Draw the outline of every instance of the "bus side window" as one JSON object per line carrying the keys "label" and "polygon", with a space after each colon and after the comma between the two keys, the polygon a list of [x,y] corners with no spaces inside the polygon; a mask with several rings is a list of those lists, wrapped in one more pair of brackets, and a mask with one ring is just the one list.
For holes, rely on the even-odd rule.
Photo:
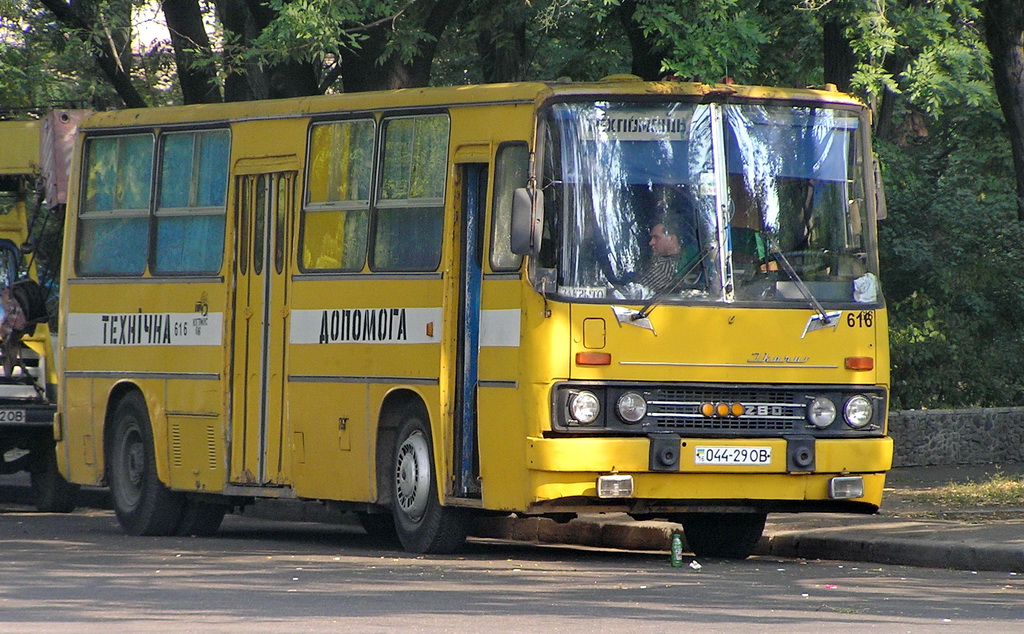
{"label": "bus side window", "polygon": [[500,145],[496,158],[492,212],[492,229],[490,255],[492,270],[503,271],[517,270],[521,266],[522,256],[513,253],[510,246],[512,201],[514,189],[526,187],[528,178],[528,168],[529,154],[526,142],[517,142]]}
{"label": "bus side window", "polygon": [[141,134],[88,138],[85,149],[85,184],[81,208],[76,258],[78,273],[82,275],[140,275],[145,271],[148,243],[148,220],[153,156],[153,134]]}
{"label": "bus side window", "polygon": [[365,260],[368,227],[368,214],[372,174],[375,127],[374,121],[369,119],[315,124],[311,131],[306,194],[302,217],[301,266],[303,270],[360,271]]}
{"label": "bus side window", "polygon": [[381,184],[377,201],[372,268],[378,271],[435,271],[440,261],[443,220],[443,202],[448,160],[449,119],[445,114],[397,118],[385,120]]}
{"label": "bus side window", "polygon": [[173,133],[162,136],[159,188],[159,200],[156,211],[156,236],[153,272],[158,274],[175,273],[217,273],[223,260],[228,162],[230,139],[227,129],[197,132]]}

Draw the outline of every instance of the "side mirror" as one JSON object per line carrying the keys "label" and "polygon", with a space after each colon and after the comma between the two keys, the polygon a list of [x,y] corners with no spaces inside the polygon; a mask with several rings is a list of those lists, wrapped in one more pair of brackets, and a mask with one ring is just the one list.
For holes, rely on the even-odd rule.
{"label": "side mirror", "polygon": [[883,181],[881,175],[880,163],[877,157],[873,157],[874,184],[876,211],[876,220],[880,221],[886,219],[887,215],[887,209]]}
{"label": "side mirror", "polygon": [[512,207],[510,245],[511,251],[518,255],[532,255],[538,253],[540,249],[543,214],[543,194],[538,190],[534,190],[532,196],[530,190],[526,188],[518,188],[513,192]]}

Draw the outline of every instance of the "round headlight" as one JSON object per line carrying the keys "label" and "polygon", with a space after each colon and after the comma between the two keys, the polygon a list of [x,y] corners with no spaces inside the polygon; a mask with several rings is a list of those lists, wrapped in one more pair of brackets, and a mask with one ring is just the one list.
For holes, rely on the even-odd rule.
{"label": "round headlight", "polygon": [[598,398],[594,393],[587,391],[581,391],[570,397],[569,404],[569,412],[573,419],[578,422],[584,424],[588,424],[594,422],[597,418],[600,412],[600,403]]}
{"label": "round headlight", "polygon": [[807,418],[811,424],[820,429],[824,429],[833,423],[836,417],[837,412],[835,404],[830,398],[823,396],[818,396],[809,405],[807,411]]}
{"label": "round headlight", "polygon": [[856,395],[849,399],[844,408],[844,417],[847,424],[854,429],[860,429],[868,425],[872,421],[873,409],[870,400],[866,397],[862,395]]}
{"label": "round headlight", "polygon": [[646,415],[647,409],[647,404],[644,398],[640,394],[633,392],[627,392],[619,397],[616,406],[618,416],[626,423],[635,423],[639,421]]}

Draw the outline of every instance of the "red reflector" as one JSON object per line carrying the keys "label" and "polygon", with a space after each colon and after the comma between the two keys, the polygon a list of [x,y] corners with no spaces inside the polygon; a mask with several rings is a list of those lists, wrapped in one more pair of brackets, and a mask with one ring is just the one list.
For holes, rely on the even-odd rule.
{"label": "red reflector", "polygon": [[610,365],[611,361],[611,357],[610,353],[600,352],[578,352],[576,355],[576,363],[579,365]]}
{"label": "red reflector", "polygon": [[872,357],[847,357],[845,360],[845,368],[849,370],[862,371],[872,370],[874,366],[874,361]]}

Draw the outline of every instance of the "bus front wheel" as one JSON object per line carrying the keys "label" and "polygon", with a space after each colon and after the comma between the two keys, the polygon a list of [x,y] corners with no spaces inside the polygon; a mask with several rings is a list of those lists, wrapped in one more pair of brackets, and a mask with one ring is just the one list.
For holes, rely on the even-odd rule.
{"label": "bus front wheel", "polygon": [[108,480],[113,504],[118,521],[127,533],[133,535],[172,535],[178,528],[185,502],[182,495],[169,490],[158,480],[155,462],[153,434],[144,400],[139,393],[132,393],[122,399],[115,410],[107,452]]}
{"label": "bus front wheel", "polygon": [[397,435],[392,460],[392,503],[396,531],[402,545],[407,551],[417,553],[453,553],[465,542],[469,518],[465,510],[441,506],[439,501],[436,476],[432,458],[432,446],[428,427],[419,416],[409,416],[402,424]]}
{"label": "bus front wheel", "polygon": [[752,554],[762,536],[767,514],[759,511],[759,513],[686,513],[677,518],[683,526],[684,534],[690,550],[698,557],[713,557],[731,559],[745,559]]}

